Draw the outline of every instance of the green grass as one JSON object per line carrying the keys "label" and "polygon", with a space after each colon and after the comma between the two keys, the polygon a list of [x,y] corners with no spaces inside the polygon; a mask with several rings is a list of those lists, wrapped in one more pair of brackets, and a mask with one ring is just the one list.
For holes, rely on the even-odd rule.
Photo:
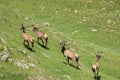
{"label": "green grass", "polygon": [[[91,67],[93,63],[95,60],[95,53],[97,53],[101,51],[102,50],[104,52],[100,61],[100,71],[99,75],[101,76],[101,80],[119,80],[120,78],[119,73],[120,75],[120,58],[119,60],[120,54],[120,39],[120,5],[119,7],[120,1],[118,0],[110,0],[112,1],[106,0],[12,0],[8,1],[4,0],[0,0],[0,38],[3,38],[5,40],[5,44],[0,42],[0,51],[4,50],[3,49],[3,46],[7,46],[9,48],[10,52],[10,58],[21,61],[22,60],[24,60],[24,63],[30,63],[30,62],[34,63],[37,67],[30,67],[29,69],[25,69],[18,67],[14,64],[14,61],[12,62],[9,61],[7,62],[0,61],[0,80],[29,80],[27,79],[38,80],[43,78],[46,80],[94,80],[92,70],[91,72]],[[27,49],[23,46],[23,40],[22,33],[20,30],[20,26],[23,22],[25,25],[29,25],[34,22],[40,24],[45,22],[49,22],[50,26],[46,28],[45,27],[41,28],[40,29],[48,34],[49,38],[48,42],[48,46],[51,50],[46,50],[36,43],[37,37],[36,39],[36,35],[28,26],[27,31],[27,32],[31,34],[35,39],[35,43],[34,48],[36,52],[32,52]],[[71,66],[64,64],[65,60],[60,50],[59,40],[71,41],[71,44],[66,47],[70,49],[75,49],[75,53],[76,52],[80,55],[80,59],[79,62],[84,66],[79,66],[80,69],[78,70]],[[24,50],[26,51],[26,55],[22,54],[19,50]],[[97,31],[98,32],[93,32],[92,29],[96,29]],[[32,20],[25,20],[25,18],[29,18]],[[74,36],[73,32],[78,31]],[[70,63],[74,65],[74,64],[71,60]],[[28,58],[28,56],[30,56],[33,58]]]}

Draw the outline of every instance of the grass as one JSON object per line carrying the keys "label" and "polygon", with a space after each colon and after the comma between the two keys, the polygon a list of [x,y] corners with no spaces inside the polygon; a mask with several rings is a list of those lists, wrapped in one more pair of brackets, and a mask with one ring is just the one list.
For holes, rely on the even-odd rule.
{"label": "grass", "polygon": [[[3,38],[5,40],[5,44],[0,42],[0,51],[4,50],[3,49],[3,46],[7,46],[9,48],[10,52],[10,58],[19,61],[24,60],[24,63],[33,63],[38,67],[30,67],[29,69],[25,69],[18,67],[13,62],[7,61],[9,62],[4,62],[0,61],[0,80],[30,80],[28,79],[37,80],[41,79],[50,80],[94,80],[92,70],[91,72],[91,67],[93,63],[95,60],[95,53],[99,53],[101,50],[104,52],[100,61],[100,71],[99,75],[101,76],[101,80],[119,80],[120,78],[119,74],[120,74],[119,62],[120,62],[119,56],[120,50],[120,42],[119,38],[120,32],[120,21],[119,23],[120,17],[120,5],[119,7],[120,1],[118,0],[110,0],[112,1],[106,0],[59,0],[61,1],[53,0],[12,0],[10,1],[0,0],[0,38]],[[35,39],[35,43],[34,48],[37,52],[32,52],[27,49],[23,46],[23,42],[22,33],[20,30],[20,24],[24,23],[25,25],[29,25],[34,22],[38,24],[44,23],[45,22],[49,22],[51,26],[44,28],[46,27],[40,28],[40,29],[48,34],[49,38],[48,43],[49,50],[47,50],[38,45],[36,41],[36,35],[28,26],[27,31],[27,32],[31,34]],[[81,69],[77,70],[71,66],[64,64],[65,60],[60,50],[59,40],[61,40],[70,41],[71,43],[67,48],[71,49],[75,49],[75,53],[76,51],[80,56],[80,61],[79,61],[83,66],[78,67]],[[26,51],[26,55],[22,54],[19,50],[24,50]],[[96,32],[92,31],[92,29],[96,29],[97,31]],[[25,18],[30,18],[30,20],[25,20]],[[75,35],[73,34],[76,30],[77,32]],[[74,65],[73,61],[69,62]],[[29,55],[32,58],[28,58]]]}

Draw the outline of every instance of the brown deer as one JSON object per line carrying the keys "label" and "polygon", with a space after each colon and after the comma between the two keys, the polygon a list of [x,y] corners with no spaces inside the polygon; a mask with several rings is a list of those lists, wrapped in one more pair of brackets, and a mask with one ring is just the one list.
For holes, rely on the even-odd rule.
{"label": "brown deer", "polygon": [[25,27],[23,25],[22,23],[21,28],[21,29],[23,33],[24,41],[24,46],[26,41],[27,43],[28,44],[30,49],[32,50],[32,48],[34,44],[34,38],[29,34],[25,31]]}
{"label": "brown deer", "polygon": [[[101,57],[100,53],[99,56],[97,53],[96,55],[96,60],[93,65],[92,68],[92,70],[94,74],[95,79],[97,80],[99,71],[99,61]],[[102,53],[102,52],[101,51],[101,53]]]}
{"label": "brown deer", "polygon": [[61,51],[66,59],[67,60],[67,64],[69,64],[69,60],[71,60],[75,63],[75,67],[78,68],[78,65],[79,55],[73,51],[66,49],[65,47],[67,44],[66,43],[61,41],[60,43],[61,47]]}
{"label": "brown deer", "polygon": [[36,32],[37,36],[37,40],[39,43],[39,40],[42,40],[42,43],[45,48],[47,48],[48,36],[48,35],[43,32],[37,29],[39,28],[35,27],[34,26],[33,31]]}

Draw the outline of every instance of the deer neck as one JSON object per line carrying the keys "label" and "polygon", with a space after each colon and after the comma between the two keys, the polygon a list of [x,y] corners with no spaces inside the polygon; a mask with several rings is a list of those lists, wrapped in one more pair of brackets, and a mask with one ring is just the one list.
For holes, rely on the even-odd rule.
{"label": "deer neck", "polygon": [[24,30],[21,32],[26,33],[26,31]]}
{"label": "deer neck", "polygon": [[95,62],[98,62],[100,58],[97,58]]}
{"label": "deer neck", "polygon": [[61,49],[61,51],[63,54],[66,49],[64,45]]}
{"label": "deer neck", "polygon": [[40,31],[36,30],[34,31],[37,33]]}

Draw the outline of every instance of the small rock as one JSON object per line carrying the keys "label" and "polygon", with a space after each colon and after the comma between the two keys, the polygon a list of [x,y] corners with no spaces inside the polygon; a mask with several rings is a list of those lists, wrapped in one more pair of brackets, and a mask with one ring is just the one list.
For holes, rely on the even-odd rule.
{"label": "small rock", "polygon": [[7,47],[4,46],[4,50],[0,53],[0,57],[1,61],[5,61],[4,62],[8,60],[9,58],[9,52],[7,48]]}
{"label": "small rock", "polygon": [[106,10],[105,6],[103,9],[102,7],[102,11],[105,11]]}
{"label": "small rock", "polygon": [[28,65],[32,67],[36,67],[36,65],[32,63],[28,63]]}
{"label": "small rock", "polygon": [[72,48],[69,50],[76,51],[74,50],[76,49]]}
{"label": "small rock", "polygon": [[29,55],[27,55],[27,58],[29,59],[33,58]]}
{"label": "small rock", "polygon": [[2,38],[0,38],[0,41],[4,43],[6,43],[6,41]]}
{"label": "small rock", "polygon": [[29,66],[27,64],[23,64],[22,67],[25,69],[29,69]]}
{"label": "small rock", "polygon": [[54,70],[57,72],[61,72],[61,70],[57,69],[59,70]]}
{"label": "small rock", "polygon": [[108,20],[107,23],[110,24],[111,22],[111,20]]}
{"label": "small rock", "polygon": [[78,13],[78,10],[73,11],[76,13]]}
{"label": "small rock", "polygon": [[30,20],[31,19],[27,17],[23,18],[26,20]]}
{"label": "small rock", "polygon": [[7,55],[3,55],[1,58],[1,60],[5,62],[6,61],[8,60],[9,56],[10,55],[5,54]]}
{"label": "small rock", "polygon": [[112,1],[109,2],[112,4],[114,4],[114,2]]}
{"label": "small rock", "polygon": [[17,61],[13,63],[19,67],[20,67],[24,69],[29,69],[29,66],[27,64],[23,63],[21,61]]}
{"label": "small rock", "polygon": [[68,75],[64,75],[64,77],[69,78],[67,79],[71,80],[70,76]]}
{"label": "small rock", "polygon": [[24,54],[26,54],[26,51],[24,50],[18,50]]}
{"label": "small rock", "polygon": [[92,29],[93,32],[97,32],[97,29]]}
{"label": "small rock", "polygon": [[72,32],[73,35],[75,35],[79,32],[77,31]]}
{"label": "small rock", "polygon": [[50,23],[48,22],[44,22],[46,23],[42,23],[41,26],[45,27],[49,27],[50,25]]}
{"label": "small rock", "polygon": [[23,52],[21,53],[26,54],[26,51],[24,50],[21,51]]}
{"label": "small rock", "polygon": [[0,77],[3,77],[3,74],[0,74]]}
{"label": "small rock", "polygon": [[11,63],[14,62],[14,58],[9,58],[9,62]]}
{"label": "small rock", "polygon": [[50,58],[47,54],[43,54],[46,58]]}
{"label": "small rock", "polygon": [[7,54],[9,52],[7,47],[5,46],[4,45],[4,50]]}
{"label": "small rock", "polygon": [[85,18],[84,20],[83,18],[83,22],[86,22]]}

